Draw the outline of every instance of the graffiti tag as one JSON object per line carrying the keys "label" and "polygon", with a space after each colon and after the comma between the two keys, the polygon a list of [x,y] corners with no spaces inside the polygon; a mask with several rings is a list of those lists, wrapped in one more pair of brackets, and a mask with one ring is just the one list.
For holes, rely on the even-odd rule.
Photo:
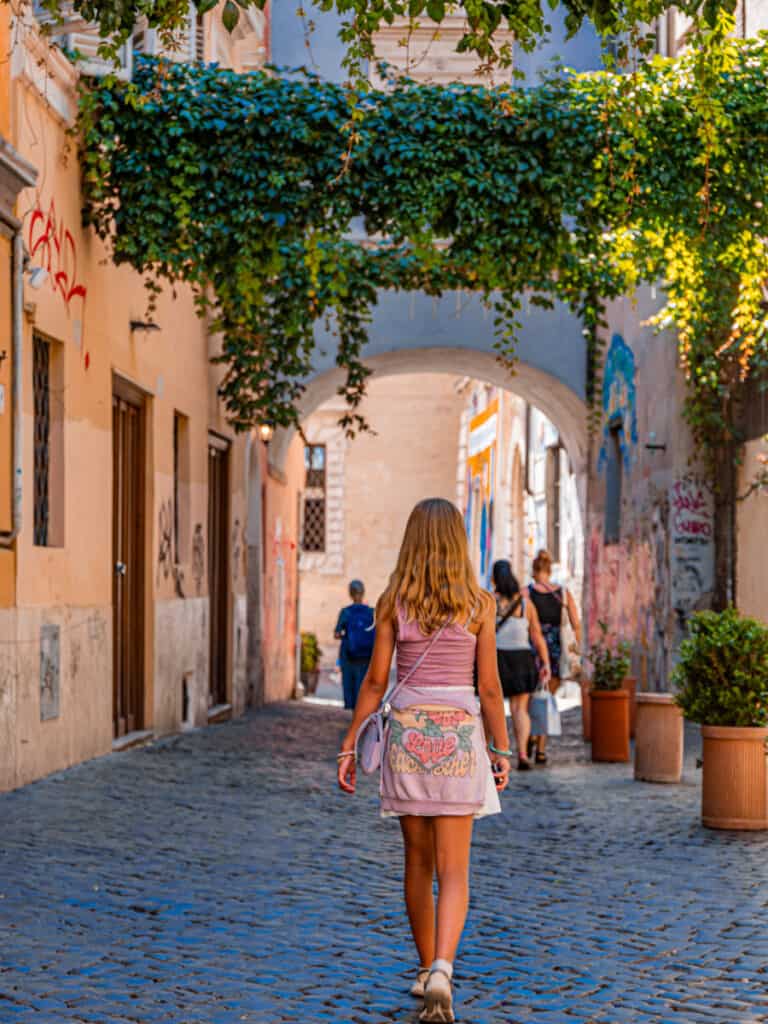
{"label": "graffiti tag", "polygon": [[713,524],[711,506],[704,488],[693,480],[680,480],[674,484],[670,500],[673,513],[673,530],[676,538],[695,538],[708,539],[712,537]]}
{"label": "graffiti tag", "polygon": [[194,528],[192,544],[192,567],[191,565],[192,576],[196,586],[197,593],[200,594],[203,579],[205,571],[205,543],[203,533],[203,528],[201,523],[197,523]]}
{"label": "graffiti tag", "polygon": [[29,224],[29,251],[31,261],[40,265],[48,272],[52,288],[61,295],[67,310],[73,299],[79,297],[84,301],[86,296],[86,286],[78,281],[76,242],[71,232],[57,217],[54,203],[52,199],[47,214],[39,205],[33,210]]}
{"label": "graffiti tag", "polygon": [[158,531],[159,539],[156,582],[159,583],[161,576],[167,580],[172,570],[173,517],[173,509],[171,499],[160,504],[158,520]]}

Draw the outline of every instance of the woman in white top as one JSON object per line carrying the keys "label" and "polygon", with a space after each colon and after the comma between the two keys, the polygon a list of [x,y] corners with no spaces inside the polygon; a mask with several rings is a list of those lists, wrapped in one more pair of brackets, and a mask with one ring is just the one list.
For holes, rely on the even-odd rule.
{"label": "woman in white top", "polygon": [[[526,600],[507,560],[499,560],[493,564],[492,577],[497,600],[496,641],[498,668],[504,696],[508,698],[518,752],[518,770],[528,770],[532,767],[527,755],[527,748],[530,735],[530,720],[528,710],[530,695],[537,688],[539,677],[545,685],[550,677],[549,656],[536,609],[531,601]],[[541,668],[538,673],[531,644],[539,655]]]}

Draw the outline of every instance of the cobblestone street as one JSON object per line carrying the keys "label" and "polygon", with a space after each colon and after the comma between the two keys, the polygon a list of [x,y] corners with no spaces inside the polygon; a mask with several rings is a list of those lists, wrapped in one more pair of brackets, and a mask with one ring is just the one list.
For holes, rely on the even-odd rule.
{"label": "cobblestone street", "polygon": [[[415,964],[400,898],[400,848],[397,825],[377,819],[375,785],[366,779],[356,800],[345,798],[334,789],[334,755],[346,715],[333,708],[281,704],[236,721],[87,764],[0,798],[0,1020],[1,1024],[256,1022],[414,1022],[418,1013],[406,990]],[[570,731],[552,768],[514,777],[501,816],[478,823],[474,848],[472,908],[457,967],[458,1020],[483,1024],[588,1024],[768,1021],[767,836],[707,833],[698,823],[699,783],[692,751],[681,787],[634,784],[630,766],[588,766],[571,717]]]}

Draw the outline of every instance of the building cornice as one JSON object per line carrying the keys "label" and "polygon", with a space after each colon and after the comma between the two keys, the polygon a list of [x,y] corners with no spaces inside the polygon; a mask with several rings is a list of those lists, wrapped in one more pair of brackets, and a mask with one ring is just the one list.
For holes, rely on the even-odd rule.
{"label": "building cornice", "polygon": [[23,189],[34,185],[37,178],[37,169],[19,154],[6,139],[0,136],[0,215],[5,222],[15,229],[18,229],[19,223],[13,215],[13,211],[19,192]]}
{"label": "building cornice", "polygon": [[79,72],[58,47],[42,36],[33,22],[27,22],[20,30],[18,39],[13,48],[12,63],[12,76],[18,81],[33,89],[49,107],[52,112],[68,127],[74,124],[77,113],[77,85]]}

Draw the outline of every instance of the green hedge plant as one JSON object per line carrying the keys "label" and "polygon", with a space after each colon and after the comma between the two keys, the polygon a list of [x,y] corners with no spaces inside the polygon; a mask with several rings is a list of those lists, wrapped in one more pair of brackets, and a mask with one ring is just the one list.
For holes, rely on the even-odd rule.
{"label": "green hedge plant", "polygon": [[309,632],[302,632],[301,637],[301,671],[304,673],[311,673],[318,669],[321,655],[319,643],[316,634]]}
{"label": "green hedge plant", "polygon": [[600,638],[589,650],[588,660],[592,667],[591,682],[593,690],[617,690],[621,688],[629,670],[630,664],[630,645],[623,641],[613,640],[609,637],[608,626],[603,622],[599,622]]}
{"label": "green hedge plant", "polygon": [[752,618],[742,616],[732,607],[721,612],[703,611],[693,615],[689,624],[689,635],[682,643],[679,663],[673,675],[673,682],[679,689],[676,700],[687,718],[704,725],[741,727],[768,726],[768,627]]}

